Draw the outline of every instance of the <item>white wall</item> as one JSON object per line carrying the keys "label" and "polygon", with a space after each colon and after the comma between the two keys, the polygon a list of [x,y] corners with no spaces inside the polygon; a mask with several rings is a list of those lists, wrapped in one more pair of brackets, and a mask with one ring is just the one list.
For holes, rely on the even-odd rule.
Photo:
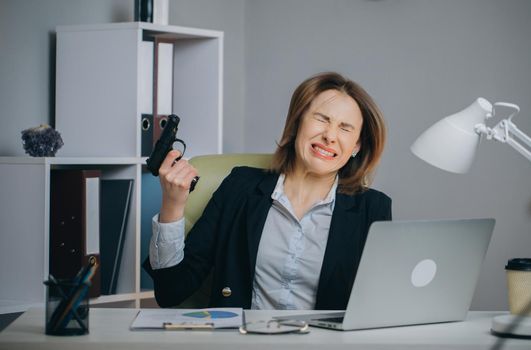
{"label": "white wall", "polygon": [[[225,31],[224,146],[226,152],[272,152],[280,135],[292,90],[305,78],[319,71],[336,70],[361,83],[381,105],[389,125],[389,142],[374,185],[393,197],[395,219],[452,218],[493,216],[498,221],[473,303],[474,309],[506,309],[506,294],[503,266],[510,257],[531,257],[531,164],[507,146],[483,141],[476,163],[469,174],[459,176],[433,169],[410,154],[409,146],[419,133],[439,118],[465,107],[480,95],[495,102],[501,100],[519,104],[523,113],[514,121],[527,133],[531,135],[531,0],[170,0],[170,24],[216,29]],[[132,21],[134,0],[0,0],[0,155],[23,155],[20,137],[20,130],[43,123],[52,123],[54,118],[55,27],[59,25]]]}
{"label": "white wall", "polygon": [[289,0],[247,0],[245,13],[246,100],[245,150],[250,151],[273,151],[280,136],[292,91],[302,80],[315,73],[327,70],[339,71],[362,84],[383,108],[389,130],[388,145],[374,185],[393,197],[394,219],[494,217],[497,223],[472,306],[476,309],[506,309],[505,262],[511,257],[531,257],[531,163],[507,146],[488,141],[482,143],[477,161],[468,175],[455,175],[435,169],[416,158],[409,152],[409,146],[422,131],[437,120],[470,105],[479,95],[493,101],[509,101],[520,105],[523,113],[514,120],[521,129],[531,135],[531,2],[526,0],[355,0]]}

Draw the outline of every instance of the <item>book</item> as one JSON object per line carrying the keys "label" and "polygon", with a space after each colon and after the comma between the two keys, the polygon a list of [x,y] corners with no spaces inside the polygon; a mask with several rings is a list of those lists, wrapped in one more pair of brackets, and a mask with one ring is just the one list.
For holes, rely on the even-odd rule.
{"label": "book", "polygon": [[134,179],[101,179],[100,226],[101,294],[115,294],[117,290],[117,284],[121,263],[124,242],[126,234],[130,208],[133,192]]}
{"label": "book", "polygon": [[[99,252],[100,246],[99,237],[100,219],[99,215],[100,195],[100,182],[101,172],[97,170],[67,169],[55,169],[51,170],[50,189],[50,265],[49,272],[58,279],[73,279],[82,266],[86,264],[90,257],[95,257],[99,263],[100,257]],[[98,269],[92,278],[89,294],[90,298],[100,296],[100,273]]]}

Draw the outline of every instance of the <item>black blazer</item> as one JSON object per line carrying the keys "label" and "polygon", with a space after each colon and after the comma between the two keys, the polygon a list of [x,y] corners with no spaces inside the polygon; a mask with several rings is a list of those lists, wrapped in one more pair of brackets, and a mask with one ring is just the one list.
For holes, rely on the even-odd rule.
{"label": "black blazer", "polygon": [[[143,266],[153,279],[156,300],[161,307],[177,306],[199,288],[209,272],[213,269],[213,278],[210,307],[237,307],[250,308],[257,252],[264,224],[272,203],[271,195],[278,179],[278,175],[259,169],[246,167],[236,167],[224,180],[207,205],[202,215],[191,230],[185,241],[184,258],[177,266],[152,270],[147,258]],[[337,194],[317,292],[315,309],[341,310],[346,308],[370,224],[375,221],[391,220],[391,198],[371,188],[361,193],[353,195]],[[221,292],[227,287],[231,290],[230,296]]]}

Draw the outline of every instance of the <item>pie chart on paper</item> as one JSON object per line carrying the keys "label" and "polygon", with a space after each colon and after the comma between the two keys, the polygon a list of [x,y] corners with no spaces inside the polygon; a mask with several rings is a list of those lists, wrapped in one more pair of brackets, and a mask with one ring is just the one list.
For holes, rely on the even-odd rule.
{"label": "pie chart on paper", "polygon": [[184,315],[182,316],[197,318],[219,319],[224,318],[230,318],[238,316],[236,313],[228,311],[210,310],[205,310],[203,311],[196,311],[182,314]]}

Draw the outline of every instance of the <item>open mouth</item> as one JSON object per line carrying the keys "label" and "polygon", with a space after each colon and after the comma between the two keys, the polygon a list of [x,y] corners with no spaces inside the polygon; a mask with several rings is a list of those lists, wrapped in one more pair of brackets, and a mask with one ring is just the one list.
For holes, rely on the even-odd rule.
{"label": "open mouth", "polygon": [[316,144],[312,144],[312,148],[315,153],[329,159],[333,158],[338,155],[333,150],[325,148]]}

